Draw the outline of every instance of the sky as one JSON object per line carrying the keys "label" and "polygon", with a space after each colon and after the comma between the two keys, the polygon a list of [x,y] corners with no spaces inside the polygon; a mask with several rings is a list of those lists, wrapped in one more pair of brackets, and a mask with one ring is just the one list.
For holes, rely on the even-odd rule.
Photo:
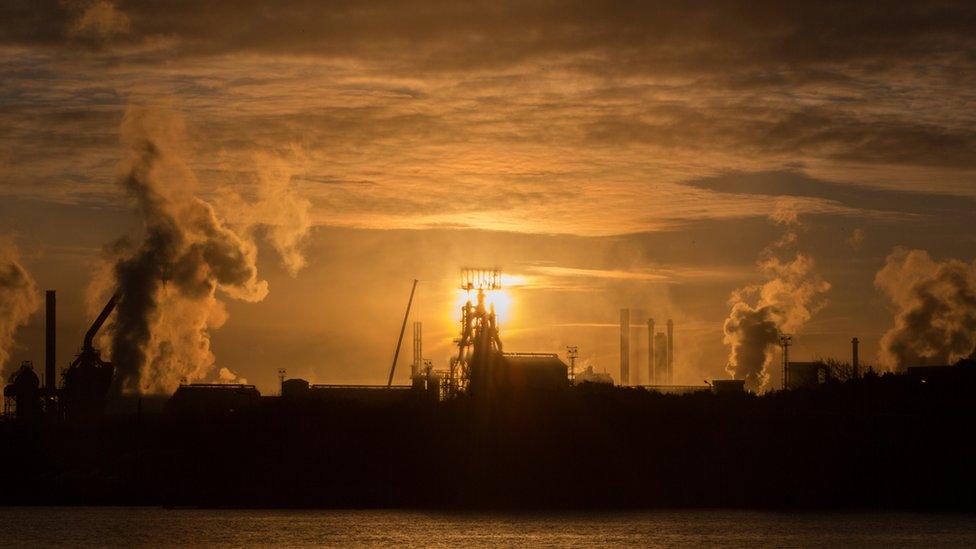
{"label": "sky", "polygon": [[[412,279],[420,280],[413,318],[424,322],[425,356],[446,368],[455,331],[456,284],[460,267],[499,267],[511,276],[512,309],[501,329],[505,350],[559,352],[578,345],[582,362],[619,376],[618,309],[632,307],[634,322],[675,320],[675,383],[691,384],[729,375],[741,333],[729,321],[771,306],[771,323],[794,334],[793,359],[849,358],[851,336],[860,337],[862,361],[884,365],[899,337],[887,335],[914,304],[881,270],[967,265],[976,257],[976,31],[976,8],[970,2],[368,2],[165,2],[91,0],[6,1],[0,10],[0,239],[36,284],[32,291],[58,290],[60,365],[77,352],[85,329],[113,288],[113,269],[144,252],[154,222],[139,189],[167,198],[172,219],[196,221],[181,205],[203,200],[214,213],[213,230],[232,239],[243,278],[224,277],[210,255],[197,268],[210,293],[195,302],[178,286],[159,301],[166,322],[195,332],[172,337],[209,353],[180,355],[179,377],[245,379],[271,393],[279,368],[317,383],[382,383],[387,375]],[[8,365],[43,360],[43,314],[39,310],[14,326]],[[147,143],[161,154],[142,180],[133,159]],[[211,230],[194,225],[179,234],[211,250]],[[769,384],[778,375],[765,348]],[[204,307],[183,323],[189,302]],[[966,325],[973,315],[963,312],[949,320]],[[149,353],[165,369],[170,355]],[[396,381],[407,382],[404,358]],[[104,353],[120,347],[105,339]]]}

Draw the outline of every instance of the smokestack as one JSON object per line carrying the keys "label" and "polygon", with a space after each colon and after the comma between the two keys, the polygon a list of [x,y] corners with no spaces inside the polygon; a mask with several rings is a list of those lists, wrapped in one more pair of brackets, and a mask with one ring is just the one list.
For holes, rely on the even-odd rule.
{"label": "smokestack", "polygon": [[673,321],[669,318],[667,321],[667,384],[673,384]]}
{"label": "smokestack", "polygon": [[648,370],[648,384],[653,385],[657,384],[657,381],[655,377],[655,362],[654,357],[655,347],[654,343],[655,327],[655,323],[653,318],[649,318],[647,322],[648,358],[647,362]]}
{"label": "smokestack", "polygon": [[630,335],[630,310],[625,308],[620,310],[620,379],[619,381],[620,385],[626,385],[629,383]]}
{"label": "smokestack", "polygon": [[422,322],[416,320],[413,324],[413,361],[411,365],[411,378],[415,378],[421,374],[423,360],[422,355]]}
{"label": "smokestack", "polygon": [[852,347],[852,375],[854,379],[859,379],[859,360],[858,351],[859,339],[855,337],[851,339]]}
{"label": "smokestack", "polygon": [[56,292],[53,290],[46,291],[45,348],[45,388],[48,394],[53,394],[57,388],[56,375]]}
{"label": "smokestack", "polygon": [[[630,330],[631,334],[631,346],[632,356],[630,366],[630,370],[631,376],[630,385],[638,387],[641,383],[640,375],[641,377],[642,357],[643,353],[642,348],[642,331],[639,326],[631,326]],[[637,317],[641,314],[638,311],[633,316]]]}

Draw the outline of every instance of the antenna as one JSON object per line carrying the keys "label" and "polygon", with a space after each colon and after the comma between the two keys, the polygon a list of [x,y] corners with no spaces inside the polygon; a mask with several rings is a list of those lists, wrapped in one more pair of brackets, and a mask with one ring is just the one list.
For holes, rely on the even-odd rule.
{"label": "antenna", "polygon": [[575,363],[578,356],[578,346],[567,346],[567,355],[570,361],[570,365],[569,378],[571,383],[575,383]]}
{"label": "antenna", "polygon": [[789,366],[789,348],[792,344],[792,336],[788,334],[781,334],[779,338],[783,353],[783,388],[784,390],[789,388],[788,378]]}

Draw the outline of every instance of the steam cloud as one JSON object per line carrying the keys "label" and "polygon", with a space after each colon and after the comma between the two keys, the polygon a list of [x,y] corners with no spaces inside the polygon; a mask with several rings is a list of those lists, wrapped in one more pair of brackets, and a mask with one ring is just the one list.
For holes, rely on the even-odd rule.
{"label": "steam cloud", "polygon": [[[27,323],[28,319],[37,309],[39,305],[39,299],[35,282],[27,270],[20,264],[18,251],[11,243],[0,240],[0,369],[5,368],[10,357],[14,334],[17,329]],[[3,370],[3,379],[6,379],[9,372]]]}
{"label": "steam cloud", "polygon": [[[796,247],[797,234],[790,230],[778,241],[762,251],[757,265],[766,282],[735,290],[730,298],[731,311],[724,325],[724,342],[731,347],[727,371],[736,379],[744,379],[748,388],[758,390],[766,386],[769,379],[768,370],[780,333],[794,333],[800,330],[815,313],[826,304],[823,295],[831,286],[815,272],[815,263],[809,256],[794,251],[792,258],[784,259],[780,256]],[[789,224],[795,223],[795,218],[779,217],[774,220]]]}
{"label": "steam cloud", "polygon": [[957,260],[935,261],[924,250],[909,250],[898,247],[887,257],[885,265],[876,275],[875,284],[897,307],[894,326],[884,334],[881,343],[881,363],[891,371],[900,371],[908,366],[927,364],[947,364],[972,355],[976,350],[976,263],[967,263]]}
{"label": "steam cloud", "polygon": [[148,393],[171,392],[183,378],[190,381],[205,378],[212,374],[215,359],[210,349],[210,330],[221,326],[227,319],[226,310],[217,293],[249,302],[261,301],[268,293],[267,282],[259,279],[256,266],[257,250],[248,228],[234,229],[222,219],[211,204],[196,196],[193,174],[181,162],[182,131],[177,120],[149,110],[130,109],[122,122],[122,140],[130,149],[131,157],[122,167],[120,181],[127,193],[136,200],[145,230],[138,244],[121,252],[113,266],[114,282],[121,294],[111,334],[112,359],[116,367],[119,390],[128,393]]}

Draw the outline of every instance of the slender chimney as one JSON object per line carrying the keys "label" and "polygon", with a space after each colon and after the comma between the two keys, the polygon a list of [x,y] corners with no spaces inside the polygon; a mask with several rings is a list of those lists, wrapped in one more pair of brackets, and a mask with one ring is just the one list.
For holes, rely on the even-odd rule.
{"label": "slender chimney", "polygon": [[45,388],[49,394],[53,394],[57,387],[56,370],[56,292],[53,290],[46,291],[45,348]]}
{"label": "slender chimney", "polygon": [[421,373],[423,364],[422,337],[422,321],[415,321],[413,324],[413,360],[411,366],[411,379],[418,377]]}
{"label": "slender chimney", "polygon": [[673,384],[673,321],[669,318],[667,321],[667,384]]}
{"label": "slender chimney", "polygon": [[852,347],[852,375],[854,379],[859,379],[859,357],[858,353],[859,339],[855,337],[851,339]]}
{"label": "slender chimney", "polygon": [[619,385],[627,385],[629,382],[630,334],[630,310],[625,308],[620,310],[620,374]]}
{"label": "slender chimney", "polygon": [[648,357],[647,363],[648,367],[648,384],[653,385],[657,384],[657,380],[655,376],[655,366],[654,353],[655,349],[654,345],[655,323],[653,318],[649,318],[647,322]]}
{"label": "slender chimney", "polygon": [[[636,326],[632,325],[630,330],[631,336],[631,353],[630,372],[631,376],[630,385],[638,387],[641,383],[641,373],[643,353],[642,346],[642,331],[639,325]],[[633,316],[638,317],[639,313],[632,310]]]}

